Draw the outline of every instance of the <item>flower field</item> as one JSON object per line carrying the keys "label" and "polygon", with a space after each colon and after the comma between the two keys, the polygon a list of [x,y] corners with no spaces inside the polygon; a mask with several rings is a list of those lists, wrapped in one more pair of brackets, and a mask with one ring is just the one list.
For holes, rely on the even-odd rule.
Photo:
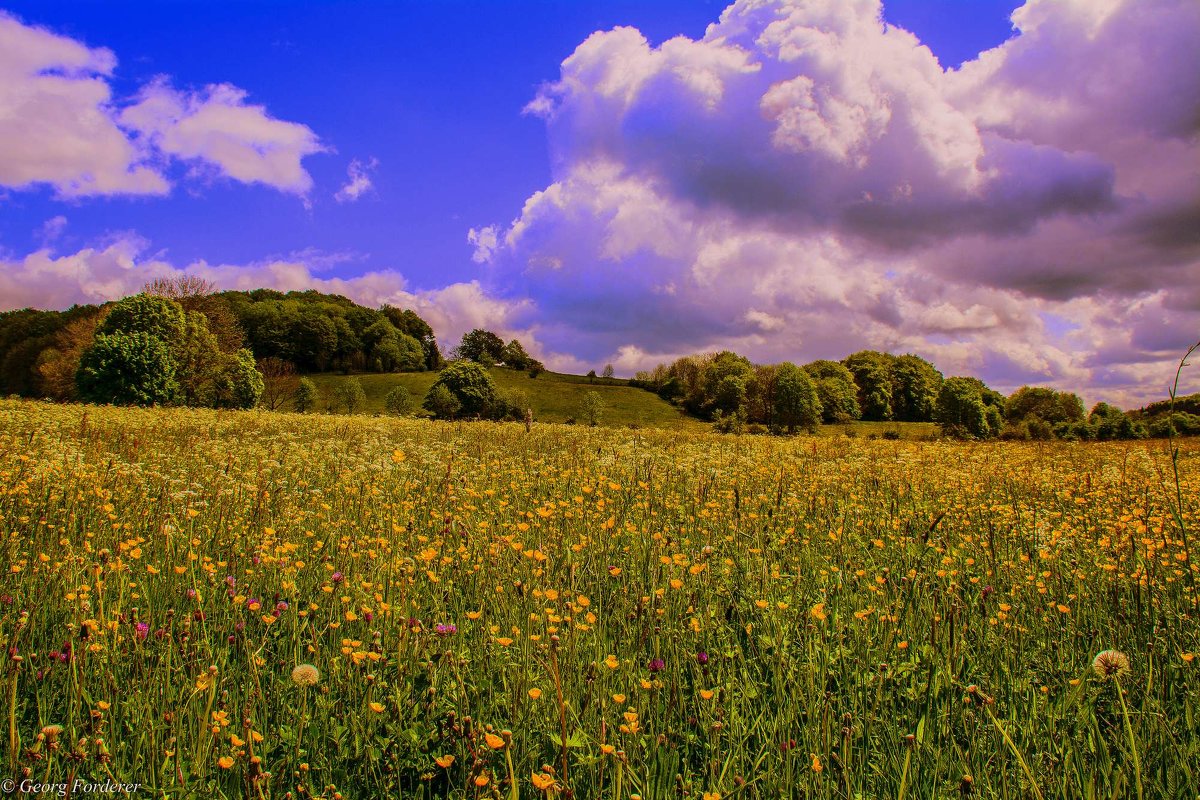
{"label": "flower field", "polygon": [[1197,547],[1200,445],[1181,445],[1178,489],[1164,442],[1083,445],[872,441],[844,438],[725,437],[701,433],[425,421],[187,410],[136,410],[0,401],[0,672],[3,750],[0,776],[51,783],[83,779],[142,784],[134,796],[294,798],[520,797],[1195,798],[1200,776],[1200,629],[1184,524]]}

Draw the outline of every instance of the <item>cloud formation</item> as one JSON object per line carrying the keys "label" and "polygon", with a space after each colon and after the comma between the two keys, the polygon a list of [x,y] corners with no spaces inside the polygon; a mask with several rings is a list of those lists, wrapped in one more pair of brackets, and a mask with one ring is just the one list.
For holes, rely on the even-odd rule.
{"label": "cloud formation", "polygon": [[539,331],[548,345],[594,360],[612,356],[628,368],[649,366],[661,354],[731,347],[760,360],[841,357],[862,347],[926,353],[947,372],[974,372],[1006,389],[1025,383],[1054,383],[1118,401],[1161,395],[1170,360],[1188,340],[1200,338],[1200,240],[1200,51],[1200,7],[1190,0],[1031,0],[1013,15],[1015,37],[950,72],[913,34],[883,22],[879,0],[738,0],[698,40],[679,36],[655,47],[631,27],[594,33],[563,62],[559,79],[543,87],[526,110],[546,120],[555,182],[530,197],[511,226],[473,229],[468,237],[500,292],[535,302]]}
{"label": "cloud formation", "polygon": [[366,163],[354,158],[350,163],[347,170],[348,181],[334,195],[335,200],[340,203],[357,201],[363,195],[373,190],[373,183],[369,174],[378,167],[378,161],[373,158]]}
{"label": "cloud formation", "polygon": [[326,150],[314,132],[302,124],[273,119],[263,106],[248,104],[245,91],[227,84],[213,84],[197,92],[176,90],[164,76],[143,87],[134,99],[114,98],[111,83],[118,60],[110,50],[90,47],[78,41],[23,23],[0,11],[0,186],[21,190],[49,184],[62,197],[127,194],[164,196],[172,187],[166,169],[173,160],[187,164],[193,173],[210,173],[245,183],[262,183],[284,192],[305,195],[313,183],[301,162],[306,156]]}

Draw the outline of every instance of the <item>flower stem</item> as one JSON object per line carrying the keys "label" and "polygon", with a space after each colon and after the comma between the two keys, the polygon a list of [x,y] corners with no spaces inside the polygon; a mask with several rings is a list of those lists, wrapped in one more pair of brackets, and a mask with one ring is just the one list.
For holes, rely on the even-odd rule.
{"label": "flower stem", "polygon": [[997,718],[995,716],[988,705],[986,703],[983,707],[990,719],[1012,751],[1017,758],[1035,794],[1041,800],[1045,799],[1028,765],[1017,747]]}
{"label": "flower stem", "polygon": [[1123,713],[1126,731],[1134,764],[1138,799],[1143,800],[1143,787],[1141,773],[1140,759],[1136,741],[1129,717],[1129,712],[1124,697],[1124,692],[1120,684],[1119,679],[1114,676],[1114,682]]}

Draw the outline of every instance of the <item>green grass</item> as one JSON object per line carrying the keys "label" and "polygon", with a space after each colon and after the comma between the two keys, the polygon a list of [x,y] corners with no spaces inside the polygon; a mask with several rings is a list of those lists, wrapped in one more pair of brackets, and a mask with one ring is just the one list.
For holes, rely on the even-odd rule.
{"label": "green grass", "polygon": [[[490,372],[499,390],[519,390],[527,393],[536,421],[548,423],[565,423],[571,419],[582,420],[581,408],[585,394],[593,390],[601,396],[607,407],[599,424],[606,427],[623,427],[632,426],[655,428],[701,430],[708,428],[706,423],[684,415],[678,409],[651,392],[628,386],[624,380],[596,378],[593,384],[586,377],[547,372],[534,379],[529,378],[527,373],[494,367]],[[435,372],[355,375],[361,382],[367,399],[360,413],[371,414],[384,413],[384,397],[393,387],[402,386],[408,390],[418,405],[438,376]],[[328,373],[309,376],[318,387],[323,396],[322,409],[335,404],[332,390],[348,376]]]}
{"label": "green grass", "polygon": [[[733,436],[691,431],[428,421],[385,417],[89,406],[0,399],[0,779],[140,783],[135,798],[582,800],[766,799],[846,800],[1195,798],[1200,781],[1200,604],[1186,535],[1200,522],[1200,441],[1179,442],[1178,461],[1160,443],[922,442],[840,437]],[[1178,464],[1181,488],[1163,482]]]}

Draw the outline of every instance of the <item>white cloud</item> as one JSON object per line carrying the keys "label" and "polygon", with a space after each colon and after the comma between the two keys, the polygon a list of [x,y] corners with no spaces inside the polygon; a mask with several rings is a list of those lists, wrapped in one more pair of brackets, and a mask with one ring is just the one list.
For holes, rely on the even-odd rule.
{"label": "white cloud", "polygon": [[[729,347],[764,361],[840,357],[863,347],[928,354],[946,372],[976,373],[1006,390],[1028,381],[1049,382],[1123,402],[1161,394],[1161,385],[1140,382],[1168,369],[1183,340],[1200,338],[1200,292],[1164,288],[1200,286],[1200,50],[1200,7],[1191,0],[1032,0],[1013,16],[1019,35],[950,73],[912,34],[882,22],[879,0],[738,0],[698,39],[678,37],[655,47],[633,28],[591,34],[563,63],[559,80],[544,86],[525,110],[546,119],[555,181],[529,198],[511,226],[467,237],[506,293],[533,301],[541,341],[589,361],[612,360],[626,370],[651,366],[658,356]],[[1127,366],[1110,367],[1109,356],[1129,359]]]}
{"label": "white cloud", "polygon": [[467,231],[467,242],[475,247],[471,259],[476,263],[489,263],[498,245],[498,225],[488,225],[478,229],[472,228]]}
{"label": "white cloud", "polygon": [[364,194],[373,190],[373,183],[369,173],[378,167],[378,161],[373,158],[365,163],[357,159],[351,161],[347,170],[348,181],[333,196],[338,203],[353,202],[357,200]]}
{"label": "white cloud", "polygon": [[0,11],[0,186],[23,190],[41,184],[50,185],[63,197],[105,194],[165,194],[169,188],[166,179],[147,163],[150,153],[127,137],[115,121],[109,79],[117,62],[111,50],[93,48],[41,28],[27,26]]}
{"label": "white cloud", "polygon": [[303,195],[311,189],[312,179],[301,163],[304,157],[325,151],[316,134],[305,125],[273,119],[263,106],[246,104],[246,91],[227,84],[213,84],[198,92],[184,92],[174,89],[164,76],[142,88],[135,104],[124,109],[120,116],[121,124],[145,136],[156,150],[185,161],[198,162],[215,168],[222,175],[244,183],[261,183],[286,192]]}
{"label": "white cloud", "polygon": [[246,91],[227,84],[213,84],[198,92],[175,90],[164,76],[143,87],[131,104],[121,108],[122,99],[113,97],[111,81],[118,61],[113,53],[21,22],[0,11],[0,186],[23,190],[49,184],[62,197],[126,194],[166,195],[172,186],[165,172],[173,159],[189,164],[194,172],[211,172],[245,183],[261,183],[285,192],[305,195],[313,183],[301,161],[307,156],[327,150],[306,125],[274,119],[263,106],[248,104]]}

